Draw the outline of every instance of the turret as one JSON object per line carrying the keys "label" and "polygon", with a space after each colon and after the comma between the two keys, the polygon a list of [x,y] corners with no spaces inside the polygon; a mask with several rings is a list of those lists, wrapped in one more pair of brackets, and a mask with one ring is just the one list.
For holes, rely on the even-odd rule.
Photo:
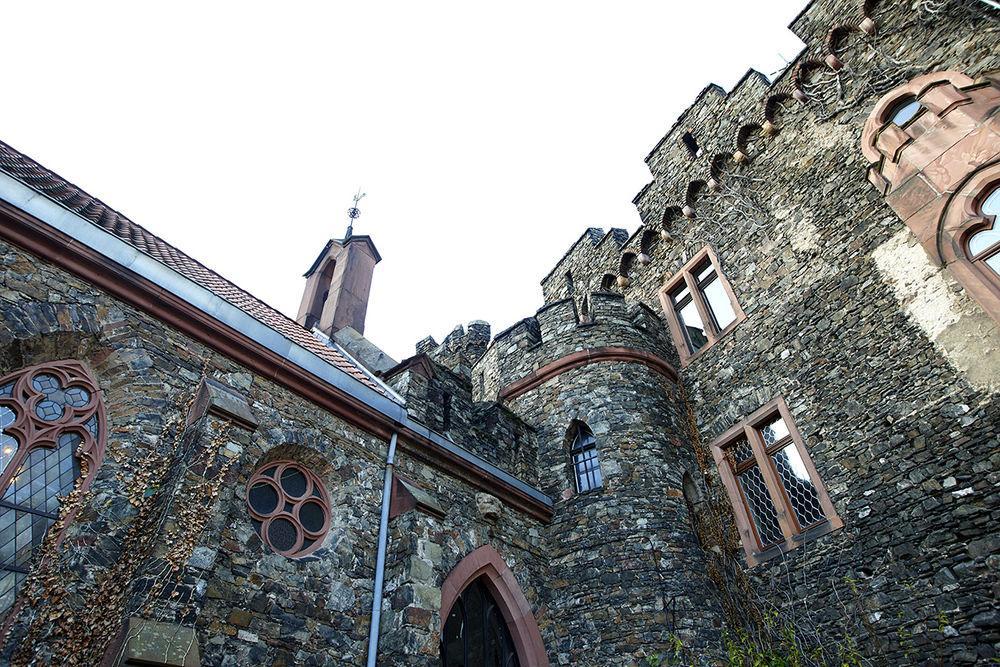
{"label": "turret", "polygon": [[369,294],[374,267],[382,259],[369,236],[349,235],[341,240],[330,240],[305,274],[307,281],[296,321],[307,329],[317,328],[329,337],[345,327],[350,327],[362,335],[364,330]]}
{"label": "turret", "polygon": [[720,614],[683,490],[700,476],[690,440],[687,408],[664,327],[655,313],[642,304],[627,304],[619,293],[594,292],[580,295],[590,304],[588,317],[581,317],[574,297],[555,301],[500,334],[473,369],[473,387],[479,400],[498,399],[536,431],[540,489],[556,501],[548,536],[557,558],[552,563],[550,609],[555,625],[567,630],[555,651],[572,664],[638,664],[647,656],[666,652],[676,637],[690,650],[710,655],[720,641],[712,620]]}

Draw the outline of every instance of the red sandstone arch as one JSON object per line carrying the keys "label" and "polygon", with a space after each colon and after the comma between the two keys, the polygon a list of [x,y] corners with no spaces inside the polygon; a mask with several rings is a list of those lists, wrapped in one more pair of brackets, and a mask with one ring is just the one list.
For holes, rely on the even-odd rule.
{"label": "red sandstone arch", "polygon": [[497,551],[491,545],[484,545],[469,553],[450,573],[441,586],[441,610],[440,615],[442,627],[458,597],[467,586],[480,577],[500,607],[511,634],[520,664],[524,667],[546,667],[550,664],[534,615],[513,574]]}
{"label": "red sandstone arch", "polygon": [[967,251],[969,239],[975,233],[985,228],[995,227],[996,219],[984,217],[979,209],[979,205],[985,193],[1000,182],[1000,159],[995,159],[972,173],[950,197],[941,214],[935,232],[932,260],[951,270],[956,278],[993,318],[1000,322],[1000,286],[994,274],[980,262],[971,261]]}

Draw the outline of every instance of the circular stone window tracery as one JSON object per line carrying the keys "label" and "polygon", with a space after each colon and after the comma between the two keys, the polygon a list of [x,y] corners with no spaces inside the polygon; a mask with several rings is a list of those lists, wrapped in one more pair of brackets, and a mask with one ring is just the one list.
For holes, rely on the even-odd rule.
{"label": "circular stone window tracery", "polygon": [[319,477],[295,462],[279,461],[265,464],[253,475],[248,484],[247,500],[253,525],[263,542],[276,552],[287,557],[301,557],[313,552],[320,546],[330,526],[329,497],[323,484]]}

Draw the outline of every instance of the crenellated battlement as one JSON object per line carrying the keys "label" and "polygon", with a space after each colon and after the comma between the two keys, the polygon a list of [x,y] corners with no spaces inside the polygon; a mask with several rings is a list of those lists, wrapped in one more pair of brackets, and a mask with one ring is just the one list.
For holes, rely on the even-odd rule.
{"label": "crenellated battlement", "polygon": [[831,89],[842,90],[855,86],[863,91],[875,84],[865,81],[869,76],[880,81],[888,75],[882,51],[891,50],[898,19],[876,0],[813,0],[793,20],[788,27],[805,42],[805,47],[773,81],[751,68],[729,92],[716,84],[707,85],[649,152],[646,161],[653,178],[633,199],[643,224],[630,236],[614,229],[614,244],[601,229],[590,228],[577,240],[541,282],[546,303],[573,296],[582,309],[579,294],[591,290],[627,291],[635,266],[650,263],[657,254],[685,255],[695,248],[674,247],[690,221],[725,198],[738,199],[743,195],[733,193],[774,166],[773,159],[791,159],[771,147],[780,132],[826,121],[846,106],[825,99]]}
{"label": "crenellated battlement", "polygon": [[431,335],[417,342],[416,347],[417,354],[425,354],[434,361],[457,373],[469,377],[471,368],[485,351],[490,342],[491,326],[487,322],[480,320],[474,320],[465,327],[458,325],[447,335],[442,343],[438,344]]}
{"label": "crenellated battlement", "polygon": [[610,349],[626,349],[654,356],[670,364],[675,363],[675,352],[667,341],[667,333],[656,313],[642,303],[627,303],[621,294],[597,291],[585,295],[589,313],[584,318],[573,299],[563,299],[550,303],[539,309],[534,317],[526,318],[498,334],[472,371],[474,396],[477,401],[498,400],[504,389],[538,370],[571,354],[586,351]]}

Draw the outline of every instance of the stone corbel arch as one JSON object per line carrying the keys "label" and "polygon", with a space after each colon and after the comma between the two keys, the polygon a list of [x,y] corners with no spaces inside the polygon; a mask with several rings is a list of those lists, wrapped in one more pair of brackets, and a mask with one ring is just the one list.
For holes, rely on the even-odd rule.
{"label": "stone corbel arch", "polygon": [[450,573],[441,586],[441,624],[447,619],[458,597],[467,586],[481,577],[500,607],[510,632],[521,667],[546,667],[550,664],[535,617],[513,574],[497,551],[491,545],[484,545],[469,553]]}

